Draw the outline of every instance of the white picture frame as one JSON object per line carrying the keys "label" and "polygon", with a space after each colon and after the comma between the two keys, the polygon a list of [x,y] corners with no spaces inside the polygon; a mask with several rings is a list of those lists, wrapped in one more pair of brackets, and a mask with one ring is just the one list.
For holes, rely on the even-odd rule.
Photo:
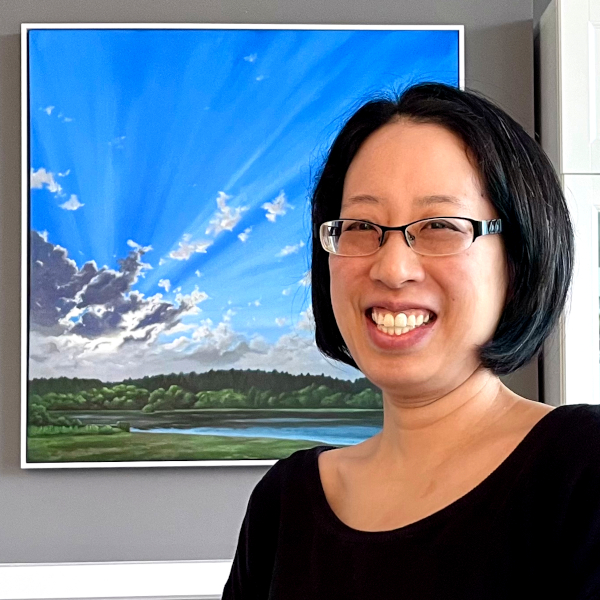
{"label": "white picture frame", "polygon": [[439,31],[450,30],[458,33],[459,53],[459,88],[464,89],[465,70],[464,59],[464,25],[344,25],[280,24],[276,25],[254,24],[171,24],[146,23],[142,24],[114,23],[76,24],[55,23],[51,24],[28,23],[22,25],[21,36],[22,60],[22,87],[21,91],[22,113],[22,268],[21,290],[22,294],[21,351],[21,385],[22,407],[21,434],[21,467],[25,469],[76,468],[160,467],[183,466],[234,466],[273,465],[277,460],[180,460],[99,462],[32,462],[27,460],[27,414],[28,368],[30,356],[28,313],[29,284],[28,263],[30,192],[29,135],[28,111],[29,107],[28,66],[29,62],[28,45],[28,33],[36,29],[53,30],[67,29],[72,30],[84,29],[89,30],[148,30],[152,29],[171,30],[246,30],[250,29],[261,30],[370,31]]}

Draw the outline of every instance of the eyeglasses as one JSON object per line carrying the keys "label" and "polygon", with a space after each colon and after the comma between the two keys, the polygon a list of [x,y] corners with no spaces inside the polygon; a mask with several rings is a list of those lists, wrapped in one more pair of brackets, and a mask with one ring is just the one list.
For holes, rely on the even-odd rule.
{"label": "eyeglasses", "polygon": [[483,220],[483,221],[462,217],[436,217],[419,220],[399,227],[387,227],[363,220],[341,219],[325,222],[320,227],[320,238],[323,249],[330,253],[341,256],[365,256],[373,254],[383,245],[388,231],[401,231],[408,246],[418,254],[430,256],[441,256],[457,254],[466,250],[480,236],[502,233],[501,219]]}

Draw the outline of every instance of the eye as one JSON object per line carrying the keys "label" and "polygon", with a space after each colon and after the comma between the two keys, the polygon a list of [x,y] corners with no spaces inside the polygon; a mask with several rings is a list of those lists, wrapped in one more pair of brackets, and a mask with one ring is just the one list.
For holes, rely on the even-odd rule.
{"label": "eye", "polygon": [[371,223],[359,221],[350,221],[343,230],[348,231],[375,231],[375,226]]}
{"label": "eye", "polygon": [[431,225],[431,229],[451,229],[456,230],[456,227],[455,227],[450,223],[446,221],[440,220],[438,220],[434,221],[430,221],[424,224],[426,229],[429,225]]}

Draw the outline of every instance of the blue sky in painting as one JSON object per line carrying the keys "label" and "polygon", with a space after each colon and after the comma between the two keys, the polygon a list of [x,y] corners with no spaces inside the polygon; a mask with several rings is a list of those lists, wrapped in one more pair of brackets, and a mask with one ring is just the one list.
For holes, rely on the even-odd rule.
{"label": "blue sky in painting", "polygon": [[[157,330],[145,350],[157,356],[157,348],[184,352],[198,327],[223,323],[241,339],[259,340],[263,347],[276,344],[282,335],[311,335],[300,324],[310,306],[310,290],[307,286],[309,225],[308,196],[313,176],[330,142],[352,110],[377,90],[398,90],[415,81],[436,80],[458,86],[458,32],[445,30],[361,31],[236,30],[34,30],[29,33],[30,162],[31,176],[30,225],[50,244],[64,248],[79,270],[87,262],[115,271],[132,250],[144,246],[144,270],[128,290],[178,306],[178,296],[202,293],[197,310],[183,314],[180,327]],[[32,370],[40,376],[69,374],[64,361],[42,361]],[[41,329],[36,343],[54,337],[58,355],[61,349],[56,330]],[[106,376],[112,363],[87,369],[80,364],[78,374],[95,372]],[[166,370],[192,370],[180,368],[166,351],[160,367]],[[76,322],[82,312],[69,313],[70,322]],[[311,370],[322,372],[321,365],[316,358]]]}

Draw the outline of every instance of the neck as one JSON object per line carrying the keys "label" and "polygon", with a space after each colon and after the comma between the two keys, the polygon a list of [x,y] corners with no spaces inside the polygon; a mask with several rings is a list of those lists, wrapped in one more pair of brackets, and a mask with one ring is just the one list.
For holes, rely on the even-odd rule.
{"label": "neck", "polygon": [[486,369],[477,369],[462,383],[450,390],[441,390],[427,398],[408,398],[384,391],[384,423],[382,431],[374,437],[370,455],[377,463],[388,467],[412,469],[434,468],[481,436],[492,423],[506,414],[514,400],[509,391],[496,376]]}

